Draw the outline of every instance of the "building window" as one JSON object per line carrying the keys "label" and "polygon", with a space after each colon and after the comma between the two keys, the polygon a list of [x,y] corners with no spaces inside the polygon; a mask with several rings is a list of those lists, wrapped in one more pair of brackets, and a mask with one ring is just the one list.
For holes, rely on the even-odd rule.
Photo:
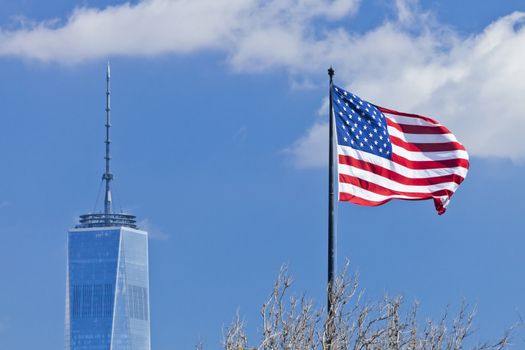
{"label": "building window", "polygon": [[80,284],[78,285],[72,285],[70,297],[71,297],[71,316],[73,319],[102,318],[111,317],[113,309],[114,287],[112,284]]}
{"label": "building window", "polygon": [[148,320],[148,305],[147,288],[134,285],[128,285],[127,294],[127,304],[130,317],[135,319],[144,320]]}

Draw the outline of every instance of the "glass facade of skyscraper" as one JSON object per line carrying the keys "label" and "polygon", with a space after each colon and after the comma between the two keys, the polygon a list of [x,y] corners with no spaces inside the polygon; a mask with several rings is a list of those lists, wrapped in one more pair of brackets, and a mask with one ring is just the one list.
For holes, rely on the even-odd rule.
{"label": "glass facade of skyscraper", "polygon": [[131,227],[111,227],[80,225],[69,231],[68,238],[65,337],[66,350],[150,350],[150,326],[148,260],[148,237],[147,232]]}

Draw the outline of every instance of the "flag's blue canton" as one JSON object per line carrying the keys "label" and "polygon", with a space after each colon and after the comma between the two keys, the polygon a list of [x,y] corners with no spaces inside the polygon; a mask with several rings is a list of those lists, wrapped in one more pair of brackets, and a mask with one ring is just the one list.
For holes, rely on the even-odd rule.
{"label": "flag's blue canton", "polygon": [[338,87],[334,86],[333,95],[333,105],[337,135],[337,143],[342,146],[349,146],[357,150],[365,151],[391,160],[392,152],[392,146],[387,128],[386,118],[383,113],[379,111],[377,107],[370,103],[361,99],[357,96]]}

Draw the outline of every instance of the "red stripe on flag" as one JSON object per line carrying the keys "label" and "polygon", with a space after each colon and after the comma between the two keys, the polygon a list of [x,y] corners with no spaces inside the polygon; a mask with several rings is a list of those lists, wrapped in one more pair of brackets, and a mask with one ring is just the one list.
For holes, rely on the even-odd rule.
{"label": "red stripe on flag", "polygon": [[339,163],[347,165],[367,171],[381,176],[404,185],[422,186],[439,184],[449,182],[453,182],[459,185],[465,179],[458,174],[451,174],[437,177],[419,178],[409,178],[398,173],[375,164],[360,160],[350,156],[339,155]]}
{"label": "red stripe on flag", "polygon": [[453,159],[430,161],[412,161],[393,153],[391,160],[396,163],[411,169],[417,170],[434,169],[443,168],[458,167],[462,167],[468,169],[469,164],[468,160],[464,159]]}
{"label": "red stripe on flag", "polygon": [[378,106],[375,106],[383,113],[384,113],[402,116],[416,118],[421,119],[434,124],[439,124],[438,122],[428,117],[423,116],[415,114],[405,113],[400,112],[382,107]]}
{"label": "red stripe on flag", "polygon": [[342,201],[347,201],[356,204],[364,206],[378,206],[390,201],[391,199],[387,199],[383,201],[372,201],[364,199],[346,192],[340,192],[339,195],[339,200]]}
{"label": "red stripe on flag", "polygon": [[[349,193],[343,192],[339,192],[339,201],[345,201],[350,202],[358,205],[365,206],[379,206],[397,198],[391,198],[381,201],[372,201],[364,199],[358,196],[353,195]],[[434,203],[437,211],[440,216],[446,211],[439,199],[434,198]],[[405,200],[423,200],[425,199],[415,198],[409,199],[403,198]]]}
{"label": "red stripe on flag", "polygon": [[388,118],[386,118],[387,122],[387,125],[391,126],[404,133],[411,134],[450,134],[450,131],[446,128],[442,126],[426,126],[414,125],[400,124],[396,123]]}
{"label": "red stripe on flag", "polygon": [[395,136],[390,135],[390,139],[393,144],[409,151],[416,152],[431,152],[448,151],[461,150],[465,151],[465,147],[458,142],[438,143],[408,143]]}

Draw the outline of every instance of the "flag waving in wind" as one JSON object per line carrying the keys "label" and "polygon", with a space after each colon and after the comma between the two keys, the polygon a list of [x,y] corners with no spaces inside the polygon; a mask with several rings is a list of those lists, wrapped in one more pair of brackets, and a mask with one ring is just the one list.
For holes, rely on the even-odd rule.
{"label": "flag waving in wind", "polygon": [[339,181],[339,200],[366,206],[377,206],[394,199],[417,200],[432,199],[439,214],[444,213],[452,195],[467,175],[469,165],[468,154],[463,146],[447,128],[430,118],[413,114],[402,113],[374,105],[361,99],[357,96],[334,85],[332,93],[334,118],[336,131]]}

